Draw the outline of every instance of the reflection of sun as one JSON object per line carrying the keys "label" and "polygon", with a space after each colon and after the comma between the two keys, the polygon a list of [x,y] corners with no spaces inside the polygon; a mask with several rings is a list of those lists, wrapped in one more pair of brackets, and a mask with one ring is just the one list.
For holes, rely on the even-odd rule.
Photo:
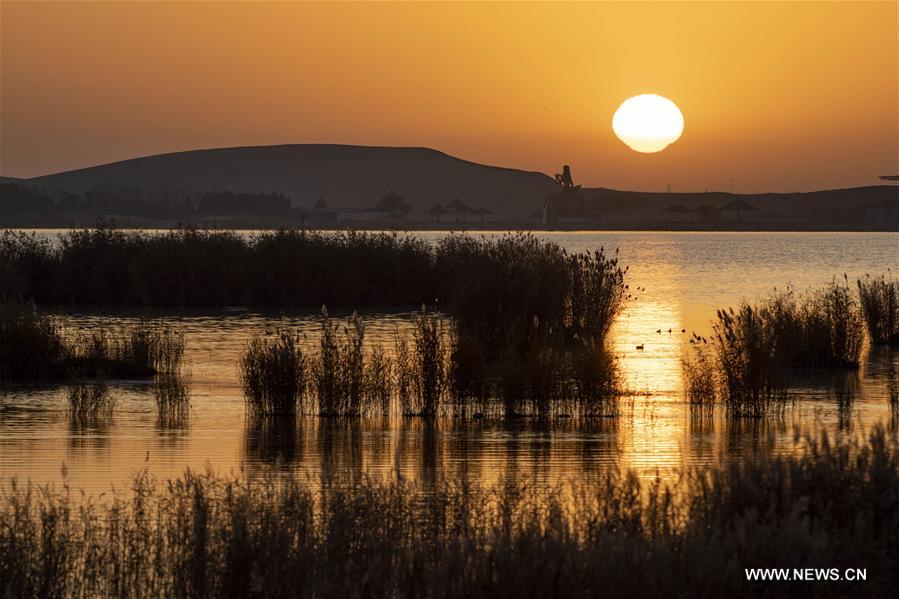
{"label": "reflection of sun", "polygon": [[680,137],[684,128],[684,119],[680,110],[671,100],[655,94],[643,94],[626,99],[614,114],[612,124],[613,130],[620,139],[633,150],[643,153],[653,153],[661,151]]}

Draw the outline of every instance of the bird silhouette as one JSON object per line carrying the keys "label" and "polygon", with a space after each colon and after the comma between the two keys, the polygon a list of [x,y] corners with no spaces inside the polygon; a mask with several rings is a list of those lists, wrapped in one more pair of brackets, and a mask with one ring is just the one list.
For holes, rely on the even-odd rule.
{"label": "bird silhouette", "polygon": [[644,349],[644,345],[642,344],[638,345],[636,347],[637,350],[642,350]]}

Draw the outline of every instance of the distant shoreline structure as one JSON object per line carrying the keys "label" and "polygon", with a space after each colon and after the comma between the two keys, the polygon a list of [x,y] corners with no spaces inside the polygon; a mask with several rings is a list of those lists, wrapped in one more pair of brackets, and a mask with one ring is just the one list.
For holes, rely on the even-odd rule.
{"label": "distant shoreline structure", "polygon": [[[882,175],[880,185],[793,193],[651,192],[573,186],[566,193],[558,180],[542,173],[478,164],[427,148],[298,144],[193,150],[138,158],[28,179],[0,177],[0,228],[59,228],[93,226],[102,218],[124,228],[164,228],[182,225],[221,228],[283,228],[436,230],[453,229],[592,230],[899,230],[899,175]],[[551,215],[545,209],[549,197],[554,197]]]}

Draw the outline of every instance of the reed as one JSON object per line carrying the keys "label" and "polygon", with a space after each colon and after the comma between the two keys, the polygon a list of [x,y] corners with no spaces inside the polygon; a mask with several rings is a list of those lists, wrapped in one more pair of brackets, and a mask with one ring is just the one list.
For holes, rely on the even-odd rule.
{"label": "reed", "polygon": [[436,292],[432,269],[433,251],[428,244],[418,238],[393,233],[321,232],[298,230],[268,231],[245,237],[230,231],[178,229],[159,234],[118,230],[110,223],[102,223],[93,229],[62,233],[55,244],[10,229],[0,233],[0,279],[15,299],[33,299],[39,303],[146,305],[315,305],[416,305]]}
{"label": "reed", "polygon": [[868,275],[863,279],[857,279],[858,294],[864,319],[871,342],[878,345],[899,345],[899,281],[894,280],[891,272],[889,278],[883,275],[873,278]]}
{"label": "reed", "polygon": [[513,326],[527,327],[534,316],[556,327],[559,334],[603,337],[629,295],[617,257],[609,257],[602,251],[570,255],[556,244],[537,240],[533,235],[517,234],[491,239],[454,234],[434,246],[414,236],[391,233],[319,232],[296,230],[268,231],[245,237],[226,231],[178,229],[159,234],[120,231],[105,223],[94,229],[66,232],[53,244],[12,230],[0,232],[0,281],[8,280],[17,297],[43,303],[153,305],[405,305],[440,302],[441,309],[478,334],[489,348],[502,348],[503,330]]}
{"label": "reed", "polygon": [[114,397],[110,392],[106,380],[99,378],[92,381],[81,381],[70,384],[68,388],[69,417],[76,419],[83,420],[111,415],[115,404]]}
{"label": "reed", "polygon": [[527,341],[532,335],[530,330],[535,317],[551,335],[570,343],[576,337],[591,338],[602,345],[612,324],[631,295],[625,280],[626,268],[620,267],[616,257],[608,257],[602,249],[590,253],[570,254],[555,243],[541,241],[529,234],[510,234],[497,239],[479,239],[466,236],[452,235],[442,239],[436,251],[435,268],[444,290],[440,297],[445,299],[446,311],[456,319],[459,335],[464,338],[477,339],[484,349],[487,362],[512,354],[519,358],[528,353]]}
{"label": "reed", "polygon": [[160,372],[170,372],[178,369],[183,361],[184,351],[184,336],[160,323],[144,321],[114,330],[103,323],[86,330],[76,331],[64,331],[52,317],[39,313],[34,304],[0,303],[0,381],[11,380],[47,381],[71,378],[119,377],[124,378],[144,377]]}
{"label": "reed", "polygon": [[426,305],[420,311],[412,316],[413,327],[411,344],[399,342],[405,355],[400,357],[398,366],[402,371],[399,376],[405,389],[400,393],[402,414],[406,416],[419,416],[432,417],[436,415],[442,405],[446,403],[449,391],[449,359],[451,355],[450,333],[446,324],[439,314],[427,311]]}
{"label": "reed", "polygon": [[185,345],[184,336],[160,323],[143,320],[133,325],[115,329],[102,324],[68,335],[66,340],[67,362],[71,376],[95,376],[100,375],[118,378],[137,378],[151,376],[158,373],[169,373],[177,371],[183,361]]}
{"label": "reed", "polygon": [[618,399],[622,392],[618,376],[618,369],[616,361],[607,348],[598,344],[594,339],[584,339],[581,346],[570,352],[571,368],[575,402],[579,415],[587,417],[618,417]]}
{"label": "reed", "polygon": [[313,359],[312,372],[319,416],[358,416],[366,412],[366,384],[367,380],[363,348],[365,331],[363,319],[355,313],[343,323],[338,320],[328,318],[325,312],[322,321],[322,331],[319,344],[319,354]]}
{"label": "reed", "polygon": [[382,346],[378,345],[372,349],[364,366],[364,404],[369,412],[385,416],[389,415],[393,393],[394,362],[386,353]]}
{"label": "reed", "polygon": [[[705,414],[709,415],[713,412],[716,401],[716,389],[715,370],[708,353],[696,347],[690,357],[682,359],[682,369],[684,377],[684,392],[692,414],[697,415]],[[695,335],[692,340],[696,343]]]}
{"label": "reed", "polygon": [[733,416],[760,416],[783,409],[790,375],[795,369],[858,368],[864,337],[864,330],[859,310],[848,285],[834,284],[799,296],[791,289],[773,294],[756,305],[745,303],[736,310],[732,308],[718,310],[710,339],[694,335],[690,341],[693,346],[693,355],[684,361],[684,373],[688,399],[695,407],[707,406],[719,398]]}
{"label": "reed", "polygon": [[281,330],[270,336],[255,335],[248,343],[240,361],[240,376],[247,406],[252,415],[281,415],[292,416],[297,413],[299,404],[306,400],[308,381],[308,360],[302,349],[302,341],[297,335],[285,330]]}
{"label": "reed", "polygon": [[[0,491],[0,591],[4,596],[179,597],[215,596],[430,597],[485,596],[498,597],[703,596],[836,597],[859,592],[869,597],[891,597],[899,581],[895,563],[899,557],[899,451],[895,434],[878,427],[863,439],[818,437],[803,439],[795,452],[774,454],[760,447],[741,459],[700,468],[680,467],[669,481],[640,479],[635,473],[615,468],[551,487],[520,478],[482,487],[460,480],[422,482],[361,480],[317,487],[305,477],[286,474],[255,480],[186,472],[182,478],[162,483],[138,473],[130,490],[121,490],[102,502],[82,499],[68,491],[6,481]],[[866,568],[865,582],[752,582],[743,569],[761,567],[800,568]]]}
{"label": "reed", "polygon": [[19,380],[32,380],[45,381],[65,376],[67,369],[67,356],[69,352],[66,346],[60,329],[53,319],[39,313],[33,303],[0,303],[0,382]]}
{"label": "reed", "polygon": [[190,398],[191,384],[189,375],[182,372],[163,372],[155,376],[152,390],[157,409],[157,425],[161,428],[183,428],[188,425],[190,414]]}
{"label": "reed", "polygon": [[715,357],[714,362],[725,406],[732,415],[758,417],[781,409],[786,398],[784,375],[785,364],[775,358],[776,345],[773,327],[766,326],[765,314],[749,305],[743,305],[736,312],[732,310],[718,310],[711,343]]}
{"label": "reed", "polygon": [[846,280],[843,286],[835,283],[804,297],[802,327],[803,335],[802,339],[803,351],[797,350],[792,366],[810,368],[858,368],[864,340],[864,325],[859,307]]}

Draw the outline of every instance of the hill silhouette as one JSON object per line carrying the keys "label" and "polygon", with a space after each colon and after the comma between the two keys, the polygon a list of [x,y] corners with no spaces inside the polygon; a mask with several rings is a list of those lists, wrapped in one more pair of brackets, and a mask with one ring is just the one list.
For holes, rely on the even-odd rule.
{"label": "hill silhouette", "polygon": [[[576,193],[560,193],[559,183],[544,174],[472,163],[432,149],[311,144],[209,149],[170,153],[127,160],[28,179],[0,177],[0,224],[7,226],[77,226],[108,217],[127,226],[170,226],[176,223],[242,227],[293,226],[299,223],[330,226],[340,222],[375,228],[406,223],[440,227],[434,206],[458,227],[461,221],[449,208],[460,204],[479,211],[469,215],[466,226],[539,227],[545,199],[551,198],[548,226],[566,228],[727,228],[856,230],[899,230],[899,186],[884,185],[794,193],[648,192],[579,187]],[[751,204],[740,214],[732,209],[733,202]],[[477,214],[489,214],[483,225]]]}
{"label": "hill silhouette", "polygon": [[161,185],[202,190],[224,190],[242,193],[279,193],[287,196],[294,206],[312,207],[319,198],[324,198],[330,207],[359,210],[373,207],[385,193],[397,191],[417,213],[436,204],[445,204],[457,198],[472,206],[482,206],[499,215],[522,217],[541,206],[547,195],[558,188],[553,179],[540,173],[483,165],[456,158],[432,149],[408,147],[378,147],[314,144],[297,144],[196,150],[149,156],[32,178],[26,183],[50,191],[82,192],[99,185],[153,188]]}

